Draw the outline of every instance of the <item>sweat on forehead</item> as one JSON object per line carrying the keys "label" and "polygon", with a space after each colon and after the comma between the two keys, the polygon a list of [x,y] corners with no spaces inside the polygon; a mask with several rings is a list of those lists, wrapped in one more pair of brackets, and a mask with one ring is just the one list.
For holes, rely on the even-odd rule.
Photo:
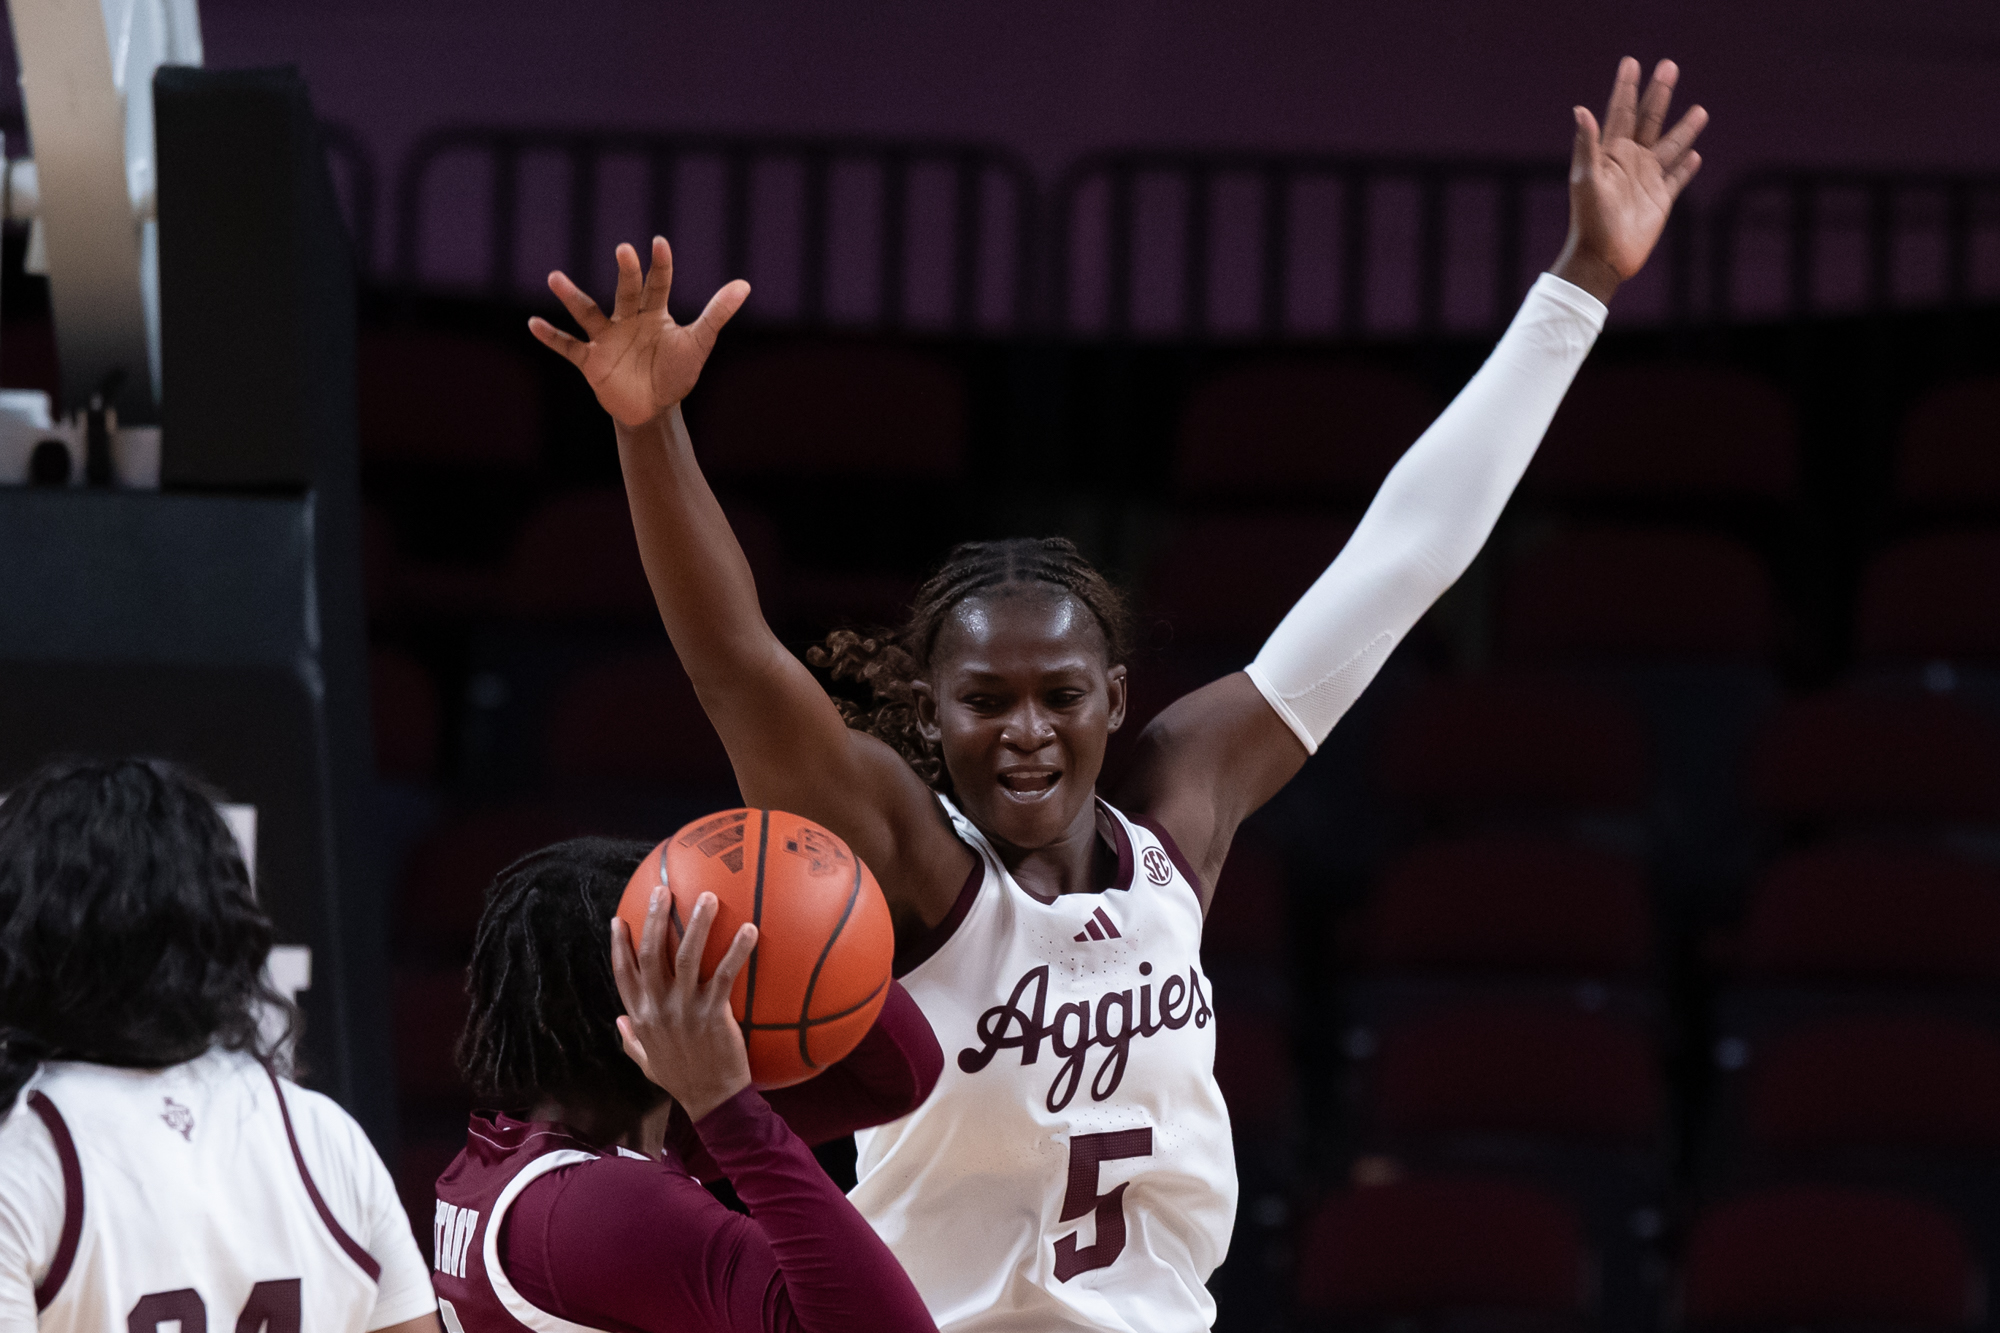
{"label": "sweat on forehead", "polygon": [[960,599],[944,618],[933,646],[933,655],[948,654],[975,646],[992,646],[1001,641],[1025,638],[1045,641],[1087,644],[1095,653],[1104,654],[1107,646],[1105,631],[1094,611],[1072,592],[1043,583],[1019,582],[979,590]]}

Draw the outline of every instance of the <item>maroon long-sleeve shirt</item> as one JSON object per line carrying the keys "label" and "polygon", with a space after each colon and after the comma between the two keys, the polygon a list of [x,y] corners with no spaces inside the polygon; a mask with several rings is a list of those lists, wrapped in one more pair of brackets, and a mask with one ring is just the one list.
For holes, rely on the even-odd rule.
{"label": "maroon long-sleeve shirt", "polygon": [[[555,1152],[567,1152],[563,1162],[542,1167],[505,1210],[497,1250],[504,1283],[537,1310],[594,1328],[659,1333],[711,1330],[748,1333],[809,1333],[864,1328],[892,1333],[935,1329],[913,1286],[888,1250],[820,1168],[806,1145],[905,1115],[927,1096],[941,1068],[942,1055],[923,1015],[899,986],[894,988],[875,1027],[847,1059],[808,1083],[762,1095],[746,1089],[692,1126],[677,1115],[661,1158],[653,1160],[585,1145],[564,1126],[475,1116],[465,1152],[441,1178],[437,1288],[470,1333],[518,1327],[483,1262],[484,1223],[507,1184]],[[749,1211],[747,1218],[719,1204],[700,1182],[726,1176]]]}

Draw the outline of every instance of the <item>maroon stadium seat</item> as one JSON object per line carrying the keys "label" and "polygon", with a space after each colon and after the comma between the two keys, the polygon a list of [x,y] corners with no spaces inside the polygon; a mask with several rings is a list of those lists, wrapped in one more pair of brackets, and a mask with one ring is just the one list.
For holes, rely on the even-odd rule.
{"label": "maroon stadium seat", "polygon": [[1259,962],[1274,970],[1283,970],[1288,962],[1291,937],[1288,918],[1285,870],[1279,858],[1252,838],[1239,834],[1222,868],[1202,934],[1203,958]]}
{"label": "maroon stadium seat", "polygon": [[1239,1006],[1215,1021],[1219,1022],[1214,1075],[1224,1095],[1232,1124],[1238,1133],[1280,1130],[1294,1113],[1296,1102],[1296,1075],[1289,1034],[1282,1016],[1262,1012],[1253,1007]]}
{"label": "maroon stadium seat", "polygon": [[1529,1184],[1472,1178],[1428,1178],[1358,1189],[1327,1200],[1309,1223],[1297,1269],[1299,1303],[1306,1312],[1323,1317],[1355,1319],[1485,1314],[1491,1322],[1467,1327],[1520,1327],[1493,1316],[1579,1316],[1585,1309],[1590,1267],[1574,1211],[1563,1199]]}
{"label": "maroon stadium seat", "polygon": [[1535,675],[1433,680],[1400,705],[1387,727],[1380,748],[1383,773],[1392,792],[1429,804],[1457,808],[1531,807],[1570,810],[1634,810],[1644,801],[1647,788],[1646,744],[1639,718],[1615,699],[1576,682]]}
{"label": "maroon stadium seat", "polygon": [[542,353],[488,339],[423,329],[388,329],[363,332],[357,344],[357,391],[360,441],[364,459],[373,462],[527,470],[536,465],[542,444],[542,368],[533,359]]}
{"label": "maroon stadium seat", "polygon": [[1637,977],[1649,971],[1652,959],[1652,921],[1640,869],[1628,859],[1551,838],[1514,833],[1472,837],[1420,848],[1387,871],[1369,909],[1365,943],[1367,962],[1380,969],[1512,971],[1587,977]]}
{"label": "maroon stadium seat", "polygon": [[733,772],[721,743],[703,711],[678,657],[669,649],[623,654],[576,672],[560,688],[551,709],[548,734],[548,763],[551,774],[559,779],[667,786],[732,784]]}
{"label": "maroon stadium seat", "polygon": [[2000,662],[2000,531],[1940,533],[1907,541],[1878,556],[1869,567],[1862,584],[1857,620],[1857,648],[1863,660],[1912,661],[1935,659]]}
{"label": "maroon stadium seat", "polygon": [[1764,728],[1752,749],[1748,787],[1754,804],[1769,815],[1797,819],[1990,820],[2000,816],[2000,731],[1983,715],[1947,697],[1833,690],[1785,704]]}
{"label": "maroon stadium seat", "polygon": [[527,518],[516,541],[507,576],[508,601],[514,613],[527,616],[588,616],[642,619],[657,613],[640,559],[626,498],[621,488],[606,488],[563,495],[544,504]]}
{"label": "maroon stadium seat", "polygon": [[[545,503],[527,519],[517,540],[507,574],[508,603],[516,614],[529,617],[589,617],[651,622],[658,613],[639,555],[628,502],[620,487],[572,492]],[[777,532],[768,518],[754,510],[730,507],[727,514],[766,600],[783,587]]]}
{"label": "maroon stadium seat", "polygon": [[1760,660],[1770,654],[1775,640],[1772,585],[1759,556],[1740,542],[1716,534],[1666,529],[1593,529],[1563,533],[1533,548],[1515,562],[1507,577],[1501,607],[1500,638],[1506,653],[1517,659],[1636,654]]}
{"label": "maroon stadium seat", "polygon": [[390,647],[377,647],[370,653],[370,694],[376,767],[381,776],[414,781],[427,781],[436,775],[440,728],[439,706],[435,687],[426,669],[406,652]]}
{"label": "maroon stadium seat", "polygon": [[1177,433],[1174,479],[1177,491],[1192,499],[1247,498],[1261,501],[1365,497],[1438,414],[1439,403],[1418,381],[1397,372],[1363,362],[1292,359],[1241,366],[1205,380],[1192,391],[1183,409]]}
{"label": "maroon stadium seat", "polygon": [[1857,1327],[1911,1329],[1954,1329],[1972,1325],[1979,1309],[1978,1278],[1965,1238],[1951,1218],[1919,1201],[1899,1195],[1843,1188],[1803,1186],[1761,1190],[1710,1208],[1696,1221],[1685,1256],[1683,1306],[1687,1323],[1698,1328]]}
{"label": "maroon stadium seat", "polygon": [[1841,841],[1790,856],[1769,868],[1753,890],[1743,924],[1732,949],[1738,975],[1747,981],[1948,984],[2000,982],[2000,874],[1968,862],[1909,849]]}
{"label": "maroon stadium seat", "polygon": [[1750,1142],[1767,1152],[1798,1153],[1899,1148],[1992,1155],[2000,1151],[2000,1038],[1978,1027],[1933,1017],[1869,1017],[1844,1019],[1792,1031],[1761,1044],[1749,1066],[1744,1125]]}
{"label": "maroon stadium seat", "polygon": [[1905,422],[1898,448],[1896,485],[1901,500],[1936,508],[1992,508],[2000,504],[2000,377],[1984,377],[1941,387],[1917,404]]}
{"label": "maroon stadium seat", "polygon": [[1165,620],[1175,644],[1239,646],[1252,653],[1342,549],[1354,529],[1352,522],[1319,516],[1262,513],[1210,515],[1188,521],[1159,552],[1150,577],[1145,605],[1148,620]]}
{"label": "maroon stadium seat", "polygon": [[469,944],[491,882],[500,871],[526,853],[587,831],[582,821],[563,809],[535,803],[516,803],[460,815],[435,827],[413,850],[403,875],[396,944],[463,949]]}
{"label": "maroon stadium seat", "polygon": [[691,405],[693,434],[704,466],[715,474],[777,480],[839,477],[950,480],[964,471],[969,410],[962,376],[949,363],[917,351],[862,344],[798,345],[729,361],[704,378],[702,392]]}
{"label": "maroon stadium seat", "polygon": [[1643,1146],[1655,1144],[1664,1131],[1664,1091],[1650,1040],[1638,1025],[1609,1016],[1553,1006],[1502,1002],[1453,1006],[1390,1026],[1382,1032],[1375,1062],[1370,1117],[1381,1131],[1399,1137],[1470,1133],[1506,1133]]}
{"label": "maroon stadium seat", "polygon": [[1663,364],[1583,370],[1557,414],[1528,478],[1529,487],[1573,499],[1640,498],[1683,500],[1781,499],[1790,493],[1796,476],[1797,432],[1791,404],[1778,389],[1752,375],[1718,366]]}
{"label": "maroon stadium seat", "polygon": [[462,968],[400,969],[391,980],[391,1012],[399,1093],[406,1105],[465,1101],[467,1095],[456,1070],[453,1052],[469,1011],[465,974]]}

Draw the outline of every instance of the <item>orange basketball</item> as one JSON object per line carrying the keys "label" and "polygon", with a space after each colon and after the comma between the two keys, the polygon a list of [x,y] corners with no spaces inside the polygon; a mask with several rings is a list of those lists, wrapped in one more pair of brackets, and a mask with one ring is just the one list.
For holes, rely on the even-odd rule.
{"label": "orange basketball", "polygon": [[700,977],[709,978],[743,922],[759,926],[759,942],[731,991],[732,1009],[744,1027],[752,1079],[762,1089],[801,1083],[846,1056],[869,1030],[888,994],[894,945],[889,909],[870,871],[840,838],[813,822],[785,812],[750,808],[725,811],[694,821],[652,850],[627,885],[618,910],[638,947],[654,887],[670,890],[668,966],[698,897],[704,891],[715,893],[719,909],[704,950]]}

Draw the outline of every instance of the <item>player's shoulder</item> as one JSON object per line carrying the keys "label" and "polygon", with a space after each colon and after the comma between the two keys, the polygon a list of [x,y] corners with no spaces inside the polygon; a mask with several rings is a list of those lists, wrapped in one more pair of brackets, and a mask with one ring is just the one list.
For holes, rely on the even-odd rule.
{"label": "player's shoulder", "polygon": [[0,1118],[0,1261],[15,1261],[24,1255],[31,1261],[47,1259],[65,1216],[67,1198],[62,1155],[49,1125],[30,1103],[31,1084]]}
{"label": "player's shoulder", "polygon": [[345,1172],[364,1171],[381,1165],[378,1155],[360,1124],[335,1099],[283,1077],[267,1078],[267,1084],[282,1092],[285,1114],[298,1147],[310,1167]]}
{"label": "player's shoulder", "polygon": [[31,1083],[17,1095],[12,1106],[0,1115],[0,1180],[10,1180],[42,1163],[59,1166],[57,1148],[48,1125],[32,1106],[31,1097],[36,1090],[35,1085]]}

